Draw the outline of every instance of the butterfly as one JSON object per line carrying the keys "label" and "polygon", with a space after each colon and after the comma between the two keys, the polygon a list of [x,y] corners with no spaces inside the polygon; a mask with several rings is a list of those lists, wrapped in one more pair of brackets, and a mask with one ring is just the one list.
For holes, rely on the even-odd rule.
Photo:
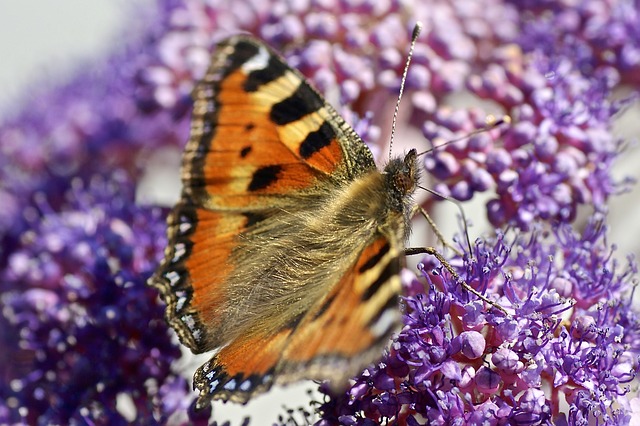
{"label": "butterfly", "polygon": [[194,374],[194,389],[199,390],[198,409],[207,406],[213,398],[243,403],[275,384],[285,384],[305,378],[342,383],[380,357],[393,331],[399,329],[400,276],[414,203],[411,198],[419,182],[418,153],[413,149],[403,156],[391,159],[382,171],[377,168],[372,153],[358,135],[297,70],[260,40],[237,34],[219,43],[207,74],[195,90],[191,134],[182,159],[182,197],[168,217],[168,244],[163,261],[150,282],[158,288],[166,306],[166,318],[184,344],[196,354],[217,350]]}

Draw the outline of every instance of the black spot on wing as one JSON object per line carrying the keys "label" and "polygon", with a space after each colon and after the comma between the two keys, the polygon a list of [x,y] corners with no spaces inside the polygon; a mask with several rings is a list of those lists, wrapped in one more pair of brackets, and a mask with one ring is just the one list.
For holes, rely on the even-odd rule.
{"label": "black spot on wing", "polygon": [[246,146],[241,149],[240,154],[241,158],[245,158],[252,150],[252,147],[250,146]]}
{"label": "black spot on wing", "polygon": [[372,268],[379,263],[382,258],[389,252],[390,246],[388,242],[383,246],[382,246],[376,255],[370,258],[360,267],[359,272],[362,273]]}
{"label": "black spot on wing", "polygon": [[302,82],[292,95],[280,102],[273,105],[270,114],[271,120],[278,125],[284,125],[299,120],[309,114],[318,110],[324,105],[322,100],[319,97],[306,83]]}
{"label": "black spot on wing", "polygon": [[277,79],[284,75],[289,68],[289,67],[278,58],[274,56],[271,56],[268,62],[267,67],[250,72],[243,88],[248,92],[256,92],[261,86]]}
{"label": "black spot on wing", "polygon": [[269,186],[278,179],[278,175],[282,169],[282,167],[278,165],[273,165],[271,166],[265,166],[258,169],[254,173],[251,181],[248,187],[248,191],[255,191],[263,189]]}
{"label": "black spot on wing", "polygon": [[387,264],[375,281],[370,284],[370,285],[362,295],[361,298],[362,301],[366,301],[373,297],[391,278],[393,276],[399,273],[399,266],[396,262],[392,261]]}
{"label": "black spot on wing", "polygon": [[263,220],[267,217],[267,215],[259,213],[253,212],[246,212],[242,214],[244,215],[246,219],[245,226],[244,224],[245,229],[249,228],[255,225]]}
{"label": "black spot on wing", "polygon": [[334,130],[330,124],[325,121],[318,130],[309,133],[305,139],[300,145],[299,152],[302,158],[306,159],[330,144],[336,135]]}

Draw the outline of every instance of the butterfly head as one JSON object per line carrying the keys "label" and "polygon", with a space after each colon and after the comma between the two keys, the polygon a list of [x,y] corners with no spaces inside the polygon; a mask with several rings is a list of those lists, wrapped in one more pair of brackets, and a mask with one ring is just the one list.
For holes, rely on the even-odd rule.
{"label": "butterfly head", "polygon": [[400,211],[406,212],[407,208],[407,204],[418,185],[420,176],[417,161],[417,151],[412,149],[402,158],[395,158],[390,161],[384,169],[384,173],[386,177],[386,183],[388,187],[388,192],[392,197],[392,207]]}

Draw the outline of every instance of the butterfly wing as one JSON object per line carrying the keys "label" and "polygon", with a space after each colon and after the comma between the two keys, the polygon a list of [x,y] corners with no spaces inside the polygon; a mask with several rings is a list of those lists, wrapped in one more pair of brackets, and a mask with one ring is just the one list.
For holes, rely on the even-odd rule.
{"label": "butterfly wing", "polygon": [[196,352],[204,352],[222,344],[216,333],[207,332],[217,328],[222,318],[215,314],[226,301],[226,282],[234,267],[231,257],[238,234],[258,226],[263,219],[282,209],[293,208],[300,202],[300,196],[312,194],[318,186],[329,181],[351,179],[366,170],[376,168],[371,153],[357,135],[303,78],[299,73],[287,66],[281,58],[262,43],[244,36],[234,36],[218,45],[209,71],[194,93],[194,108],[191,133],[183,158],[183,199],[173,210],[168,220],[169,242],[164,261],[152,281],[160,290],[167,304],[167,318],[178,333],[182,342]]}
{"label": "butterfly wing", "polygon": [[[356,358],[358,366],[380,347],[376,345],[388,331],[375,331],[388,322],[389,307],[398,290],[398,271],[402,239],[401,220],[387,231],[380,231],[377,220],[362,219],[370,205],[384,204],[380,193],[360,194],[366,205],[350,210],[354,182],[380,179],[371,153],[358,136],[306,81],[265,45],[248,37],[236,36],[220,43],[209,71],[196,90],[191,134],[183,158],[183,196],[168,218],[169,243],[162,263],[151,282],[158,287],[167,305],[166,317],[184,344],[197,353],[222,347],[215,357],[196,372],[194,383],[201,391],[203,404],[211,397],[244,402],[253,394],[270,386],[274,379],[285,383],[302,376],[320,378]],[[335,345],[322,341],[323,328],[349,326],[352,337],[333,340]],[[372,287],[385,287],[380,300],[363,304],[362,294]],[[383,258],[387,261],[372,269],[381,273],[360,273],[361,266]],[[374,253],[383,245],[389,248],[381,258]],[[302,352],[306,340],[313,344]],[[375,182],[359,185],[376,187]]]}
{"label": "butterfly wing", "polygon": [[360,253],[355,263],[336,285],[313,305],[302,317],[273,335],[250,332],[240,337],[224,348],[209,361],[198,369],[194,377],[194,387],[201,391],[198,406],[206,406],[212,398],[245,403],[254,395],[268,389],[274,382],[284,384],[303,379],[331,380],[335,384],[341,385],[365,366],[379,358],[400,318],[397,296],[400,291],[399,270],[401,266],[402,252],[397,244],[397,238],[378,234],[374,240]]}
{"label": "butterfly wing", "polygon": [[278,368],[278,381],[284,383],[301,379],[300,371],[305,370],[305,377],[318,380],[329,379],[333,382],[341,383],[359,372],[364,366],[380,358],[383,348],[388,344],[391,333],[395,330],[400,318],[397,299],[401,284],[399,274],[403,257],[396,235],[385,235],[380,233],[373,238],[370,244],[363,249],[354,265],[333,288],[310,309],[289,339]]}

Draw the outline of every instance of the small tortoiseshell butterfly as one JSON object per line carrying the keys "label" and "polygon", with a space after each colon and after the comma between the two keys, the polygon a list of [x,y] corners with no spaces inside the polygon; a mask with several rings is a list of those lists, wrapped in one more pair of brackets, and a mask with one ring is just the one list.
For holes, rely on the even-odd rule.
{"label": "small tortoiseshell butterfly", "polygon": [[232,36],[219,44],[208,72],[195,91],[191,134],[183,156],[183,196],[168,218],[168,244],[164,260],[150,283],[158,287],[167,306],[166,316],[182,342],[196,354],[218,349],[211,359],[196,371],[193,386],[201,392],[197,406],[204,407],[213,399],[229,400],[243,403],[274,385],[305,379],[331,380],[341,384],[379,356],[399,322],[398,295],[413,202],[411,198],[419,179],[416,150],[411,150],[402,158],[391,159],[383,171],[377,170],[372,153],[358,135],[303,77],[265,44],[247,36]]}

